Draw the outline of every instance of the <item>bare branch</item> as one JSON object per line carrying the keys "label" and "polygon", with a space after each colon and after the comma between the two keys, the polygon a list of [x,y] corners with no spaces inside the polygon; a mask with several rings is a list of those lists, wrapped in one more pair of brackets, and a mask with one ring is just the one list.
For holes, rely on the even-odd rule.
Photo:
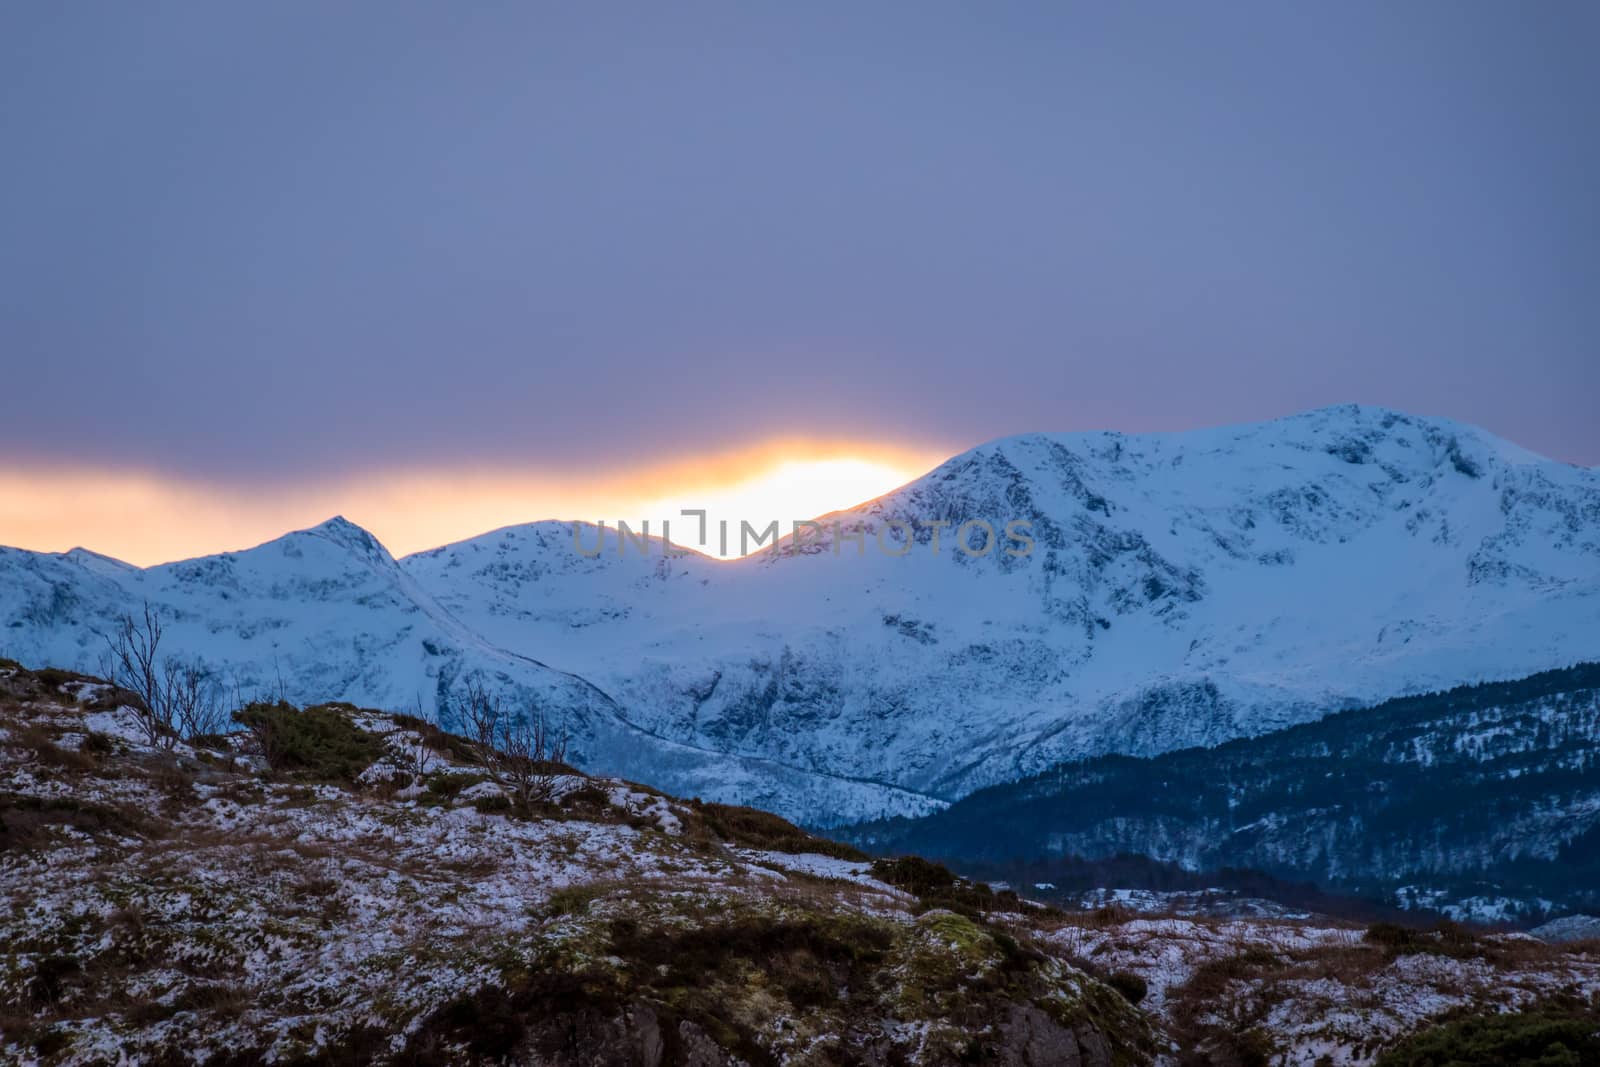
{"label": "bare branch", "polygon": [[566,739],[564,731],[559,738],[553,736],[543,715],[531,712],[502,721],[499,738],[501,771],[514,800],[524,809],[536,802],[548,802],[554,798],[556,781],[560,775],[559,763],[565,757]]}
{"label": "bare branch", "polygon": [[507,713],[498,695],[489,689],[480,676],[467,680],[464,693],[455,706],[460,723],[480,761],[520,808],[553,799],[567,748],[565,729],[558,736],[552,732],[543,716],[532,709],[525,713],[514,715]]}
{"label": "bare branch", "polygon": [[160,613],[146,601],[140,618],[127,613],[118,619],[111,633],[103,636],[106,644],[102,670],[108,681],[138,698],[131,705],[142,732],[150,744],[171,751],[180,739],[222,733],[227,723],[216,682],[200,662],[160,656],[163,628]]}
{"label": "bare branch", "polygon": [[159,613],[146,601],[141,620],[127,613],[118,619],[112,634],[104,635],[107,647],[103,662],[103,672],[112,684],[135,695],[139,699],[133,707],[140,727],[151,745],[171,749],[179,738],[173,711],[158,661],[162,629]]}
{"label": "bare branch", "polygon": [[229,719],[221,703],[219,686],[201,663],[168,658],[163,664],[162,684],[165,700],[170,707],[172,717],[181,736],[189,740],[224,733]]}
{"label": "bare branch", "polygon": [[[419,735],[413,740],[406,740],[391,748],[391,760],[394,765],[420,783],[427,776],[435,761],[437,755],[427,744],[424,738]],[[423,718],[421,702],[419,698],[415,715],[419,719]]]}
{"label": "bare branch", "polygon": [[479,676],[467,679],[464,697],[457,703],[457,712],[466,735],[472,743],[479,760],[492,771],[497,770],[499,759],[497,746],[504,715],[498,696],[489,691]]}

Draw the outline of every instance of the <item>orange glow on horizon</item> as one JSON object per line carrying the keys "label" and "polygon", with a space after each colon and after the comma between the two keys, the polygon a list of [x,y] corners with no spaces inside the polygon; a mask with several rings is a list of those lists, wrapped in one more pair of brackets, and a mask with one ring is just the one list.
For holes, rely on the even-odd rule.
{"label": "orange glow on horizon", "polygon": [[[737,451],[659,462],[652,466],[585,473],[497,470],[486,467],[398,470],[324,480],[240,488],[147,473],[100,469],[9,466],[0,471],[0,545],[59,552],[79,546],[141,566],[250,547],[341,514],[372,532],[397,557],[482,534],[499,527],[545,519],[639,523],[646,518],[658,534],[661,519],[673,519],[673,541],[694,548],[695,519],[678,516],[681,508],[705,508],[713,525],[725,517],[736,531],[741,518],[761,527],[775,518],[786,533],[792,521],[859,504],[900,486],[935,466],[947,453],[884,445],[780,440]],[[716,554],[715,535],[705,550]]]}

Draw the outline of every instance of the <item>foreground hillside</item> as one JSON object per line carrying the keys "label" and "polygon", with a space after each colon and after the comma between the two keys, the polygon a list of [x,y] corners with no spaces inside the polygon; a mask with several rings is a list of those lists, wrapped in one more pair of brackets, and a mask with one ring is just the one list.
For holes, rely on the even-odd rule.
{"label": "foreground hillside", "polygon": [[341,706],[252,706],[243,734],[150,744],[120,694],[88,678],[0,666],[0,1063],[489,1063],[596,1065],[1256,1063],[1363,1063],[1428,1040],[1461,1047],[1463,1019],[1506,1010],[1517,1041],[1582,1041],[1595,1030],[1600,958],[1587,943],[1552,948],[1526,937],[1349,926],[1333,922],[1233,921],[1053,911],[965,882],[919,859],[874,860],[758,812],[689,801],[544,762],[531,795],[482,763],[479,748],[418,720]]}
{"label": "foreground hillside", "polygon": [[1399,699],[1255,738],[1149,758],[1105,757],[1070,763],[1029,779],[980,791],[935,816],[855,827],[844,836],[871,847],[904,849],[955,860],[1019,861],[1135,854],[1197,870],[1249,868],[1338,890],[1487,921],[1540,917],[1544,912],[1600,909],[1600,665],[1589,664],[1521,679]]}
{"label": "foreground hillside", "polygon": [[[150,602],[168,623],[170,651],[199,658],[242,691],[412,709],[442,722],[466,678],[481,674],[513,702],[534,701],[570,723],[576,764],[683,794],[762,807],[815,826],[929,813],[979,788],[1029,777],[1063,761],[1106,753],[1142,755],[1256,735],[1404,694],[1512,678],[1593,658],[1600,625],[1600,472],[1545,460],[1471,426],[1351,405],[1260,424],[1174,434],[1035,434],[995,441],[959,455],[902,489],[827,519],[819,540],[730,562],[623,546],[610,515],[611,533],[547,522],[509,528],[397,561],[368,533],[340,519],[246,550],[139,570],[79,550],[59,555],[0,549],[0,651],[25,661],[96,670],[108,621]],[[963,523],[988,523],[998,544],[970,556],[956,542]],[[674,543],[696,547],[695,520],[672,516]],[[1032,552],[1004,535],[1010,522],[1027,523]],[[983,549],[982,528],[970,528],[966,547]]]}
{"label": "foreground hillside", "polygon": [[562,1064],[951,1063],[972,1054],[1024,1065],[1143,1063],[1154,1041],[1139,1013],[1120,995],[1062,959],[1020,944],[1003,925],[925,905],[875,874],[867,858],[756,812],[681,802],[624,783],[552,770],[545,798],[521,810],[464,755],[465,743],[413,722],[348,707],[276,711],[284,726],[269,768],[229,747],[152,749],[102,686],[67,681],[84,705],[59,692],[58,677],[3,669],[3,826],[0,1002],[9,1057],[102,1064],[132,1054],[164,1062],[516,1062]]}

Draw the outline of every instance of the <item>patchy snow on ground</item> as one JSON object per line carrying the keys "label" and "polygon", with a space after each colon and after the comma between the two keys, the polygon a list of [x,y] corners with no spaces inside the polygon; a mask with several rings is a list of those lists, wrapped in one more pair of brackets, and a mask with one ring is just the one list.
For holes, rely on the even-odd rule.
{"label": "patchy snow on ground", "polygon": [[[1600,1003],[1600,953],[1556,953],[1524,934],[1481,934],[1465,945],[1392,952],[1366,938],[1364,928],[1330,922],[1172,917],[1100,921],[1092,917],[1071,918],[1035,937],[1101,973],[1133,973],[1148,982],[1148,992],[1141,1004],[1175,1033],[1189,1037],[1258,1031],[1275,1051],[1275,1065],[1368,1064],[1384,1046],[1456,1010],[1508,1011],[1523,1008],[1560,993]],[[1197,976],[1209,970],[1217,982],[1202,985]]]}
{"label": "patchy snow on ground", "polygon": [[737,849],[737,854],[743,859],[758,866],[784,872],[792,872],[820,879],[854,883],[894,897],[906,899],[908,895],[875,878],[870,871],[870,863],[857,860],[848,860],[815,853],[797,854],[751,849]]}
{"label": "patchy snow on ground", "polygon": [[1242,895],[1236,891],[1218,888],[1190,891],[1165,891],[1131,888],[1099,888],[1083,894],[1077,898],[1077,905],[1085,910],[1113,907],[1123,908],[1134,912],[1187,915],[1203,915],[1219,918],[1309,919],[1310,913],[1286,907],[1270,900]]}
{"label": "patchy snow on ground", "polygon": [[[13,804],[55,805],[67,822],[40,830],[49,847],[0,852],[0,883],[10,907],[0,918],[0,941],[9,951],[0,979],[0,1002],[27,1004],[45,959],[87,961],[155,953],[169,962],[128,975],[125,995],[174,1015],[141,1028],[132,1046],[125,1021],[95,1015],[57,1024],[71,1040],[72,1062],[113,1061],[133,1047],[159,1048],[186,1022],[180,1009],[203,975],[208,996],[247,999],[234,1025],[214,1029],[192,1053],[224,1049],[263,1028],[276,1031],[275,1055],[291,1057],[320,1044],[321,1035],[374,1013],[404,1021],[499,972],[494,960],[509,938],[536,937],[553,921],[544,909],[564,889],[662,886],[708,898],[764,892],[793,878],[831,877],[841,861],[709,846],[684,840],[683,813],[667,798],[624,783],[563,774],[553,778],[552,801],[598,787],[603,799],[595,814],[528,819],[477,807],[504,789],[486,778],[442,799],[414,783],[399,788],[407,759],[437,775],[483,773],[437,754],[415,760],[422,738],[405,729],[379,730],[394,761],[373,763],[352,786],[272,780],[253,775],[244,760],[200,754],[180,744],[170,753],[149,747],[127,709],[100,711],[29,704],[23,711],[38,749],[7,747],[0,762],[0,790]],[[111,739],[126,771],[60,775],[43,767],[38,753],[78,748],[91,731]],[[859,886],[903,902],[905,896],[867,878]],[[168,764],[187,767],[183,774],[145,772]]]}

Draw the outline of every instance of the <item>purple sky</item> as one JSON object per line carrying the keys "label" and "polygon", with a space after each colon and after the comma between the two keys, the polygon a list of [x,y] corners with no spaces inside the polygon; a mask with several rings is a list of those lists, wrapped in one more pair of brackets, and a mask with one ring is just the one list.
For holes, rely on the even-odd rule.
{"label": "purple sky", "polygon": [[0,460],[137,464],[174,474],[231,480],[314,477],[408,464],[613,465],[797,434],[962,446],[1009,432],[1090,428],[1159,429],[1257,419],[1350,399],[1470,420],[1555,458],[1600,464],[1600,5],[1587,1],[1298,4],[517,3],[13,3],[0,8],[0,348],[9,401],[0,428]]}

